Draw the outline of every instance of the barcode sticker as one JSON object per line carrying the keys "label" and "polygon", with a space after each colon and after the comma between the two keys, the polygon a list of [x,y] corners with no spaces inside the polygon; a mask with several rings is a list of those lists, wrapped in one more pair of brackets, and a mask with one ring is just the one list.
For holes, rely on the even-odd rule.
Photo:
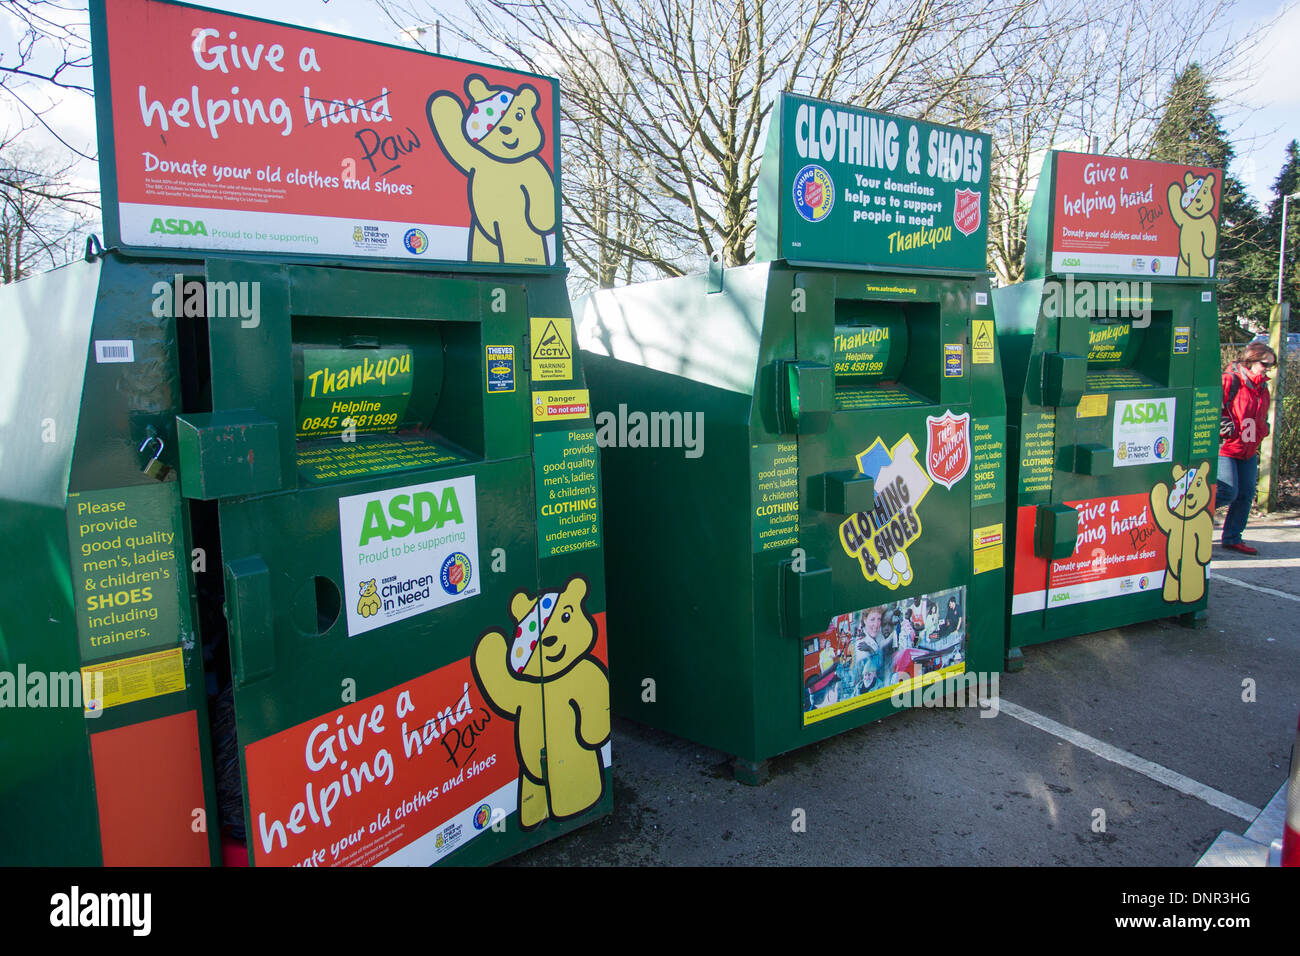
{"label": "barcode sticker", "polygon": [[134,357],[133,340],[96,340],[94,344],[97,363],[134,363]]}
{"label": "barcode sticker", "polygon": [[1212,293],[1209,291],[1202,291],[1201,296],[1201,302],[1208,302],[1212,301]]}
{"label": "barcode sticker", "polygon": [[987,305],[988,301],[988,294],[984,292],[977,292],[975,296],[976,300],[976,305]]}

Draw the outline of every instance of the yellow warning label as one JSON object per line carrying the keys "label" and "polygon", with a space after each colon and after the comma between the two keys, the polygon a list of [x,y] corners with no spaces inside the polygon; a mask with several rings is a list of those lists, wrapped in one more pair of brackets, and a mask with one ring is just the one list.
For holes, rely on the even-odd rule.
{"label": "yellow warning label", "polygon": [[539,391],[533,393],[533,422],[539,422],[587,418],[591,414],[588,389],[571,389],[562,391]]}
{"label": "yellow warning label", "polygon": [[530,317],[531,367],[531,377],[533,381],[564,381],[573,379],[572,319],[567,317],[548,318]]}
{"label": "yellow warning label", "polygon": [[184,690],[186,686],[182,650],[177,648],[81,668],[83,685],[91,691],[84,704],[87,711],[107,708]]}
{"label": "yellow warning label", "polygon": [[972,357],[972,364],[994,364],[994,322],[990,320],[973,320]]}
{"label": "yellow warning label", "polygon": [[1004,539],[1003,524],[998,524],[973,529],[973,540],[974,550],[973,555],[974,573],[977,574],[1004,567]]}
{"label": "yellow warning label", "polygon": [[1077,405],[1076,418],[1104,417],[1108,410],[1108,395],[1104,393],[1083,395]]}

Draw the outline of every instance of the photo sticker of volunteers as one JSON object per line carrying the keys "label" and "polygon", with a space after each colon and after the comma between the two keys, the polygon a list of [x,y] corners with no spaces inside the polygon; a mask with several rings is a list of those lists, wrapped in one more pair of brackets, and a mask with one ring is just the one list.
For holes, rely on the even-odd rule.
{"label": "photo sticker of volunteers", "polygon": [[1245,543],[1242,538],[1255,497],[1258,474],[1260,442],[1269,434],[1268,415],[1270,403],[1269,378],[1277,363],[1277,356],[1269,346],[1261,342],[1252,342],[1243,349],[1235,362],[1231,363],[1222,375],[1223,393],[1220,427],[1221,445],[1218,463],[1216,508],[1226,507],[1220,543],[1224,549],[1252,556],[1258,553],[1256,548]]}

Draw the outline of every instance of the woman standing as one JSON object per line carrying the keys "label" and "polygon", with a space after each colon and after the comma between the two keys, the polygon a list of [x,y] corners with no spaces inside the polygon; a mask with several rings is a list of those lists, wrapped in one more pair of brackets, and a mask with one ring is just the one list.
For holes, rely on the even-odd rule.
{"label": "woman standing", "polygon": [[1259,444],[1269,433],[1267,418],[1270,400],[1268,378],[1277,361],[1274,351],[1263,343],[1251,342],[1223,374],[1223,409],[1220,430],[1222,440],[1218,465],[1216,507],[1227,506],[1220,543],[1226,549],[1249,555],[1257,555],[1257,549],[1243,542],[1242,537],[1255,496],[1257,482]]}

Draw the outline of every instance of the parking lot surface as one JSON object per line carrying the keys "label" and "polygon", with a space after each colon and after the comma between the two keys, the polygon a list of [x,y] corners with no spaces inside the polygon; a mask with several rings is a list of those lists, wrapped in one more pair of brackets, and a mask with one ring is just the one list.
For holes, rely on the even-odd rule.
{"label": "parking lot surface", "polygon": [[976,707],[909,711],[773,759],[770,781],[757,788],[733,780],[726,754],[617,718],[614,727],[615,806],[613,815],[515,859],[516,865],[979,865],[1192,866],[1223,829],[1241,834],[1286,780],[1300,699],[1300,515],[1252,519],[1246,538],[1259,547],[1258,557],[1243,557],[1214,548],[1208,623],[1194,630],[1169,619],[1028,647],[1023,671],[1002,675],[996,717]]}

